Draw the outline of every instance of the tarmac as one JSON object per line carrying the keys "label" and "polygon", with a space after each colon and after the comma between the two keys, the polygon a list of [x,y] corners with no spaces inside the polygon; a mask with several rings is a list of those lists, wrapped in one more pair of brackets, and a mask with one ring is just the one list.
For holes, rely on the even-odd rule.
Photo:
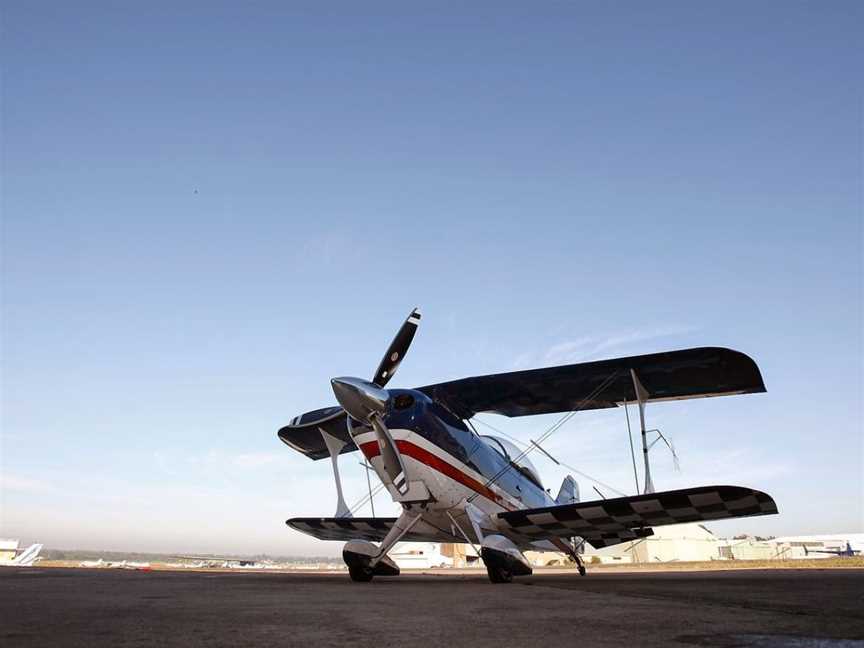
{"label": "tarmac", "polygon": [[129,571],[108,569],[0,568],[0,646],[352,646],[469,646],[473,648],[517,646],[645,646],[772,647],[777,646],[864,647],[864,569],[779,569],[693,572],[590,573],[584,578],[574,572],[540,573],[501,586],[489,583],[484,573],[409,573],[364,584],[351,582],[345,574],[306,573]]}

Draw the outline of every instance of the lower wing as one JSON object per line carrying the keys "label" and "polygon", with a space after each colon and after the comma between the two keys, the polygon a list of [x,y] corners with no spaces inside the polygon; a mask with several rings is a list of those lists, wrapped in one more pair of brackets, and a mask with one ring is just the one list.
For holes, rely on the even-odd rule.
{"label": "lower wing", "polygon": [[[293,518],[286,521],[287,525],[296,530],[319,539],[345,541],[361,539],[371,541],[382,541],[395,522],[397,518],[368,517],[366,518]],[[441,529],[421,520],[416,526],[403,537],[401,541],[426,542],[465,542],[462,538],[451,533],[449,529]]]}
{"label": "lower wing", "polygon": [[652,535],[651,527],[683,523],[772,514],[778,513],[776,503],[768,494],[753,489],[734,486],[707,486],[702,487],[556,506],[500,513],[498,517],[509,526],[508,533],[530,542],[555,537],[581,537],[597,548]]}

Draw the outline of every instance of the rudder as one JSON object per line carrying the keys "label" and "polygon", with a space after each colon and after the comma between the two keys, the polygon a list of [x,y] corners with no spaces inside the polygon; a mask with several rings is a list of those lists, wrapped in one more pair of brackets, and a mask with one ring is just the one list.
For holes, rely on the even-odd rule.
{"label": "rudder", "polygon": [[579,503],[580,499],[578,483],[575,480],[571,475],[567,475],[563,481],[555,501],[559,505]]}

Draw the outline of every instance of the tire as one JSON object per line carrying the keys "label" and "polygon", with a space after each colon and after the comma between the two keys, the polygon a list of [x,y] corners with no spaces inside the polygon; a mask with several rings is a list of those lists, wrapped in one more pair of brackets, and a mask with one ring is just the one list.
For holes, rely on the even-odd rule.
{"label": "tire", "polygon": [[492,583],[498,584],[511,583],[513,577],[511,572],[504,569],[487,566],[487,573],[489,578]]}
{"label": "tire", "polygon": [[370,582],[373,578],[374,575],[371,569],[360,567],[349,567],[349,574],[352,581],[357,582]]}
{"label": "tire", "polygon": [[487,565],[487,573],[489,580],[493,583],[499,583],[497,572],[497,570]]}
{"label": "tire", "polygon": [[579,564],[578,569],[580,576],[585,576],[586,574],[586,569],[584,565],[580,565]]}

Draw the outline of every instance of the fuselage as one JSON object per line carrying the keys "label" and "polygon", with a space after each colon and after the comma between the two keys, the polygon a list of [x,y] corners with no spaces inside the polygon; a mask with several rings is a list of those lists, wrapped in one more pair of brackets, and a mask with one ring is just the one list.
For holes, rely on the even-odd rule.
{"label": "fuselage", "polygon": [[423,483],[414,490],[422,495],[405,497],[396,490],[385,470],[376,432],[369,426],[352,421],[352,435],[356,444],[371,464],[393,499],[407,507],[422,503],[411,497],[423,497],[424,518],[436,524],[445,524],[447,513],[461,512],[467,503],[473,504],[492,519],[498,512],[554,505],[554,501],[544,489],[532,465],[521,457],[517,448],[505,440],[478,435],[443,407],[418,390],[395,390],[391,391],[390,407],[384,418],[384,422],[397,446],[409,485]]}

